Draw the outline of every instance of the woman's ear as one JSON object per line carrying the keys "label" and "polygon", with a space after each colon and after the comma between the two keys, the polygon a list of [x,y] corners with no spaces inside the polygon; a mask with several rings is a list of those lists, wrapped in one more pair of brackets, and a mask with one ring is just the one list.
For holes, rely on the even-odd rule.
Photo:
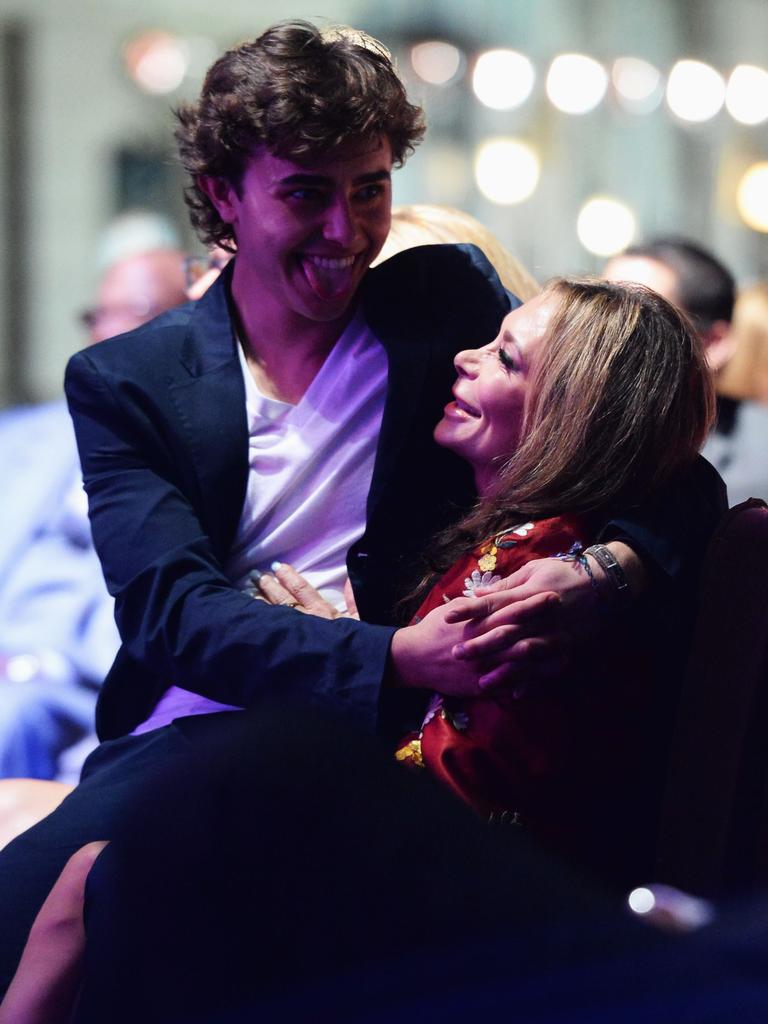
{"label": "woman's ear", "polygon": [[196,179],[197,186],[208,198],[221,218],[225,223],[232,224],[236,221],[239,204],[239,197],[233,185],[225,177],[206,175],[199,175]]}
{"label": "woman's ear", "polygon": [[717,320],[701,334],[705,349],[706,358],[711,370],[716,373],[720,371],[734,354],[736,346],[736,338],[734,333],[731,329],[731,324],[722,320]]}

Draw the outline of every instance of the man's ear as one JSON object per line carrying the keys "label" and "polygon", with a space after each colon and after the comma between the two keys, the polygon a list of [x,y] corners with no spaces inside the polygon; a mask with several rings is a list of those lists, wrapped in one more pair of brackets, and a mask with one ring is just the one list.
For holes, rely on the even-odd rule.
{"label": "man's ear", "polygon": [[719,372],[732,357],[736,346],[736,340],[729,321],[719,320],[709,326],[702,334],[706,357],[711,370],[715,373]]}
{"label": "man's ear", "polygon": [[230,224],[235,221],[237,212],[236,203],[238,196],[232,184],[226,179],[220,176],[200,175],[196,178],[197,186],[208,198],[224,222]]}

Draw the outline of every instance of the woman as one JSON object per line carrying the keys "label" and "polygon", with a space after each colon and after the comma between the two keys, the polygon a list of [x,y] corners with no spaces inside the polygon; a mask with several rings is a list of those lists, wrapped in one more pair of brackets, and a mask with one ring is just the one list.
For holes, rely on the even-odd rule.
{"label": "woman", "polygon": [[[657,294],[640,287],[585,280],[559,280],[504,319],[498,337],[483,349],[459,353],[454,394],[434,432],[438,443],[462,456],[473,468],[481,501],[469,516],[437,540],[431,555],[431,575],[417,591],[424,598],[410,625],[396,633],[392,644],[417,668],[425,647],[423,637],[451,599],[470,595],[538,558],[552,556],[570,561],[575,572],[589,574],[607,616],[620,611],[622,580],[610,569],[608,578],[598,569],[605,549],[588,550],[612,515],[646,497],[695,457],[711,423],[714,405],[712,385],[699,342],[684,317]],[[617,614],[609,642],[594,650],[587,635],[561,680],[526,693],[468,698],[434,697],[419,731],[405,738],[396,753],[401,761],[428,769],[486,817],[525,824],[570,856],[616,878],[642,868],[652,843],[655,787],[660,768],[654,685],[657,660],[670,655],[657,637],[642,635],[642,611],[629,623]],[[286,591],[305,611],[335,616],[288,568],[279,569],[279,579],[263,577],[259,585],[270,601],[286,601]]]}

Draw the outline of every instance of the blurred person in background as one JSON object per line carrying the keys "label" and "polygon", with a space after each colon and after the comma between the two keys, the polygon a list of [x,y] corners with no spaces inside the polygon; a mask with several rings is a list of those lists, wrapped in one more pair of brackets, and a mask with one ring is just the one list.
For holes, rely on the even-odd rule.
{"label": "blurred person in background", "polygon": [[733,355],[717,375],[718,421],[703,450],[703,454],[718,470],[726,481],[730,500],[733,505],[750,497],[768,498],[768,283],[762,282],[739,290],[734,310],[732,329]]}
{"label": "blurred person in background", "polygon": [[[50,780],[58,774],[61,753],[92,733],[97,690],[111,664],[119,644],[112,606],[93,547],[74,434],[64,399],[44,404],[10,409],[0,415],[0,472],[4,482],[0,513],[0,778],[19,777]],[[173,249],[157,249],[123,258],[107,269],[100,284],[96,306],[81,315],[92,344],[135,327],[184,300],[183,254]]]}
{"label": "blurred person in background", "polygon": [[736,290],[733,275],[714,255],[690,240],[674,237],[660,237],[627,249],[607,262],[602,275],[608,280],[640,283],[651,288],[686,313],[703,342],[710,367],[716,374],[732,356],[734,345],[731,336],[731,326]]}
{"label": "blurred person in background", "polygon": [[714,255],[695,243],[679,238],[660,238],[627,249],[624,253],[609,260],[604,269],[606,279],[645,284],[675,304],[686,313],[703,341],[708,362],[715,376],[718,397],[717,420],[701,452],[725,479],[730,504],[736,504],[750,496],[768,498],[768,407],[760,403],[768,401],[768,287],[760,286],[745,293],[736,306],[736,288],[733,276]]}

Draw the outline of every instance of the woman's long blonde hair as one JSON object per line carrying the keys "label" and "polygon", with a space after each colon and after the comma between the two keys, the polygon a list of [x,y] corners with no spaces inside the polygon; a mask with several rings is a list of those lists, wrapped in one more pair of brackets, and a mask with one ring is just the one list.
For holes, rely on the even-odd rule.
{"label": "woman's long blonde hair", "polygon": [[569,512],[607,514],[632,507],[695,459],[714,418],[714,389],[701,342],[685,316],[654,292],[641,286],[588,279],[557,279],[544,290],[558,301],[539,358],[533,366],[520,446],[500,462],[497,485],[460,524],[443,534],[436,545],[434,569],[443,569],[460,553],[523,518],[544,518]]}

